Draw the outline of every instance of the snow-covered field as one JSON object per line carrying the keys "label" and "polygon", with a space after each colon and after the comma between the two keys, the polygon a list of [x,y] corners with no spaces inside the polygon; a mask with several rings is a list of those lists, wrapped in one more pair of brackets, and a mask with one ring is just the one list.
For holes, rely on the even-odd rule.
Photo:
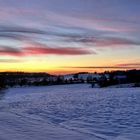
{"label": "snow-covered field", "polygon": [[13,88],[1,91],[0,96],[0,140],[140,140],[140,88],[91,88],[90,85],[84,84],[80,84],[78,85],[66,85],[43,87],[35,87]]}

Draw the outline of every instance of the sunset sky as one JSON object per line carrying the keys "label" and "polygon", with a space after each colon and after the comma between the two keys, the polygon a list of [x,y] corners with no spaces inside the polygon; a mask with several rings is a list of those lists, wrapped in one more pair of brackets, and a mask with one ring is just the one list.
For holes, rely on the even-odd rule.
{"label": "sunset sky", "polygon": [[85,71],[93,72],[97,71],[98,72],[106,70],[127,69],[140,69],[140,0],[0,0],[0,71],[15,71],[38,72],[46,72],[58,74]]}

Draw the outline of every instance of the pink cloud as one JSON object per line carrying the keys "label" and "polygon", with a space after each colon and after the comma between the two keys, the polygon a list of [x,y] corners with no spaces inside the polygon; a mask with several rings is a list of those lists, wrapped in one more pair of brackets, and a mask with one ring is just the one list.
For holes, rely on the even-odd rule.
{"label": "pink cloud", "polygon": [[35,43],[37,44],[33,43],[35,44],[29,44],[25,45],[19,49],[11,47],[4,46],[0,47],[0,55],[4,56],[5,55],[14,56],[18,56],[22,57],[24,56],[41,55],[61,55],[59,56],[64,55],[81,55],[94,54],[96,53],[92,51],[87,49],[82,48],[66,47],[68,48],[57,47],[53,47],[53,48],[46,46],[48,45],[41,44]]}
{"label": "pink cloud", "polygon": [[81,48],[67,47],[68,48],[56,47],[51,48],[45,45],[39,44],[37,44],[29,45],[28,44],[23,47],[23,52],[28,55],[52,55],[50,54],[59,55],[82,55],[89,54],[94,53],[89,50]]}

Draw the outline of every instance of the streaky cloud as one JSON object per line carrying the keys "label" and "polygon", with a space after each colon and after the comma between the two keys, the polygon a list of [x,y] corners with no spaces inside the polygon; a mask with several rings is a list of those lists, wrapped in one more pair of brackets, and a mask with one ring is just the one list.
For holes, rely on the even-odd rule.
{"label": "streaky cloud", "polygon": [[[88,32],[90,31],[83,28],[77,28],[81,31],[76,33],[76,28],[72,28],[75,30],[75,32],[64,32],[60,31],[48,30],[39,29],[22,27],[8,26],[0,26],[0,38],[11,39],[21,41],[29,41],[36,42],[36,38],[31,34],[36,34],[38,39],[44,38],[46,39],[50,38],[55,41],[56,41],[56,37],[61,42],[68,42],[68,40],[70,44],[74,43],[81,44],[81,43],[87,46],[102,47],[113,47],[113,48],[117,46],[120,47],[118,46],[135,45],[140,45],[140,41],[137,40],[133,38],[123,37],[119,37],[116,35],[109,35],[109,33],[105,32],[94,31]],[[62,25],[61,30],[63,30],[63,26]],[[73,29],[71,28],[67,31],[71,30]]]}
{"label": "streaky cloud", "polygon": [[49,47],[46,45],[37,43],[35,44],[29,44],[28,46],[28,44],[23,47],[23,52],[24,50],[25,54],[30,55],[81,55],[92,54],[94,53],[95,55],[95,52],[91,51],[92,50],[81,48],[69,47],[63,48],[65,47]]}
{"label": "streaky cloud", "polygon": [[89,36],[69,37],[68,41],[69,40],[73,42],[83,43],[84,44],[96,47],[111,47],[123,45],[125,48],[125,45],[140,45],[140,42],[130,38],[129,39],[127,38],[116,37],[100,36],[89,35]]}
{"label": "streaky cloud", "polygon": [[22,56],[23,54],[21,50],[13,47],[7,46],[0,46],[0,55],[2,56],[6,55],[13,56]]}
{"label": "streaky cloud", "polygon": [[0,55],[2,56],[6,55],[13,56],[23,57],[27,56],[42,55],[60,55],[58,56],[67,55],[83,55],[96,54],[96,53],[88,49],[81,48],[69,47],[50,47],[44,44],[35,43],[33,44],[27,44],[21,47],[17,48],[12,47],[8,46],[0,46]]}
{"label": "streaky cloud", "polygon": [[38,29],[32,28],[23,27],[17,26],[0,26],[0,32],[3,33],[7,32],[10,33],[20,33],[33,34],[46,34],[46,32]]}
{"label": "streaky cloud", "polygon": [[0,63],[18,63],[23,62],[21,60],[17,59],[0,59]]}
{"label": "streaky cloud", "polygon": [[137,63],[127,63],[117,64],[116,66],[129,67],[140,67],[140,62],[135,62]]}
{"label": "streaky cloud", "polygon": [[28,41],[32,40],[32,38],[28,36],[20,34],[10,33],[1,33],[0,31],[0,39],[12,40],[19,41],[26,41],[24,40]]}
{"label": "streaky cloud", "polygon": [[76,67],[70,66],[66,67],[60,67],[63,68],[69,68],[78,69],[76,68],[81,69],[139,69],[140,67],[140,66],[85,66],[81,67],[79,66]]}

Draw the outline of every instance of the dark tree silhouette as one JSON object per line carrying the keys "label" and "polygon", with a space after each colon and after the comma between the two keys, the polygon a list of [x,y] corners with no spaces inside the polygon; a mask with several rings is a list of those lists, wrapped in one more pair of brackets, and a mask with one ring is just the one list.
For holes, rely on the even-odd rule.
{"label": "dark tree silhouette", "polygon": [[0,89],[5,88],[5,80],[4,76],[1,75],[0,78]]}

